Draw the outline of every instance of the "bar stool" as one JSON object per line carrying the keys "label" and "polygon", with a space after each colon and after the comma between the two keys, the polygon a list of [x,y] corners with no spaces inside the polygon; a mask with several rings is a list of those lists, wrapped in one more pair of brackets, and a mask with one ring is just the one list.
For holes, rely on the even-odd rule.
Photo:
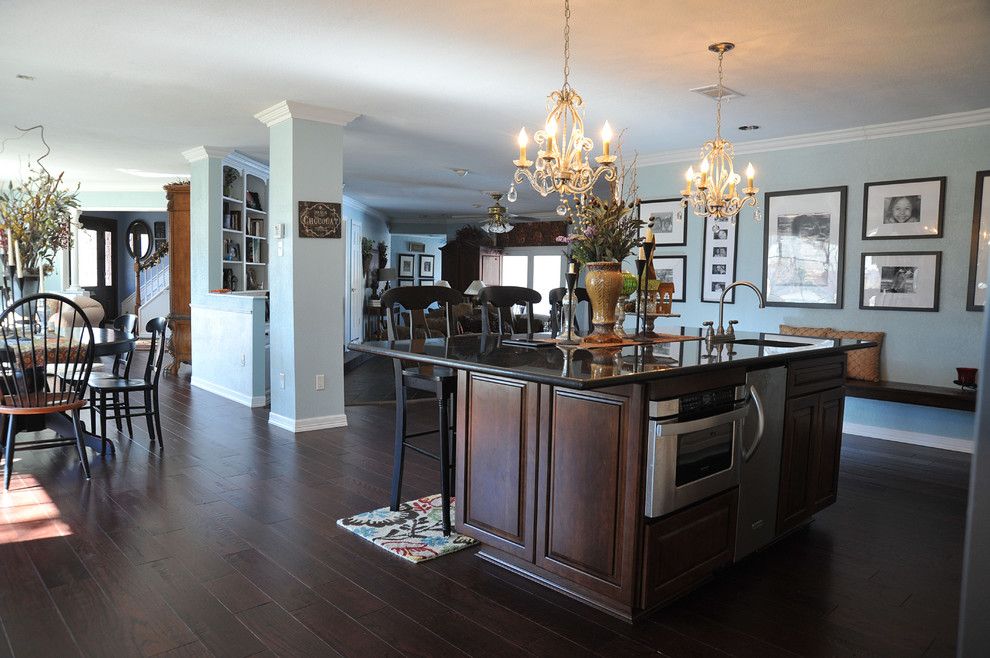
{"label": "bar stool", "polygon": [[503,312],[508,318],[507,323],[510,329],[508,333],[513,333],[513,318],[512,307],[516,305],[526,305],[527,334],[533,334],[533,304],[542,301],[542,295],[536,290],[524,287],[512,286],[489,286],[482,289],[478,295],[478,301],[482,309],[482,332],[486,334],[490,333],[489,313],[488,309],[489,303],[496,309],[498,320],[499,333],[503,333],[506,322],[503,316]]}
{"label": "bar stool", "polygon": [[[448,536],[451,530],[450,507],[454,469],[454,435],[452,417],[455,408],[456,372],[451,368],[421,364],[409,364],[398,358],[394,358],[396,405],[393,470],[390,508],[396,512],[400,505],[404,455],[406,448],[440,461],[443,534]],[[399,340],[399,328],[407,329],[409,340],[437,337],[426,321],[426,309],[438,303],[444,311],[445,336],[452,336],[451,305],[461,302],[463,297],[460,292],[440,286],[390,288],[381,295],[381,303],[385,313],[389,341]],[[409,434],[406,430],[406,406],[407,392],[409,388],[435,393],[438,406],[438,429]],[[440,439],[440,453],[436,455],[411,444],[408,439],[438,432]],[[401,313],[397,306],[408,312],[408,324],[400,325]]]}

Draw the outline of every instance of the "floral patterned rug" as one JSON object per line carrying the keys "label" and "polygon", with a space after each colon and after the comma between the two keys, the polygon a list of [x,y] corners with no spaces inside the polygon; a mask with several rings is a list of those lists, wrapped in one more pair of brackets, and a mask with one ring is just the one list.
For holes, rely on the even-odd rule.
{"label": "floral patterned rug", "polygon": [[[399,510],[394,512],[386,507],[338,520],[337,525],[408,561],[416,563],[432,559],[474,545],[476,541],[452,530],[449,536],[443,536],[441,495],[435,494],[400,504]],[[453,519],[455,502],[451,500],[451,516]]]}

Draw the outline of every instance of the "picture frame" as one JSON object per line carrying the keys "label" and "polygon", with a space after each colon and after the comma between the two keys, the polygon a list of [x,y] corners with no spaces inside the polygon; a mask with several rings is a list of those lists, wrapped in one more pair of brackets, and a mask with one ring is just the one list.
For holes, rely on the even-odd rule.
{"label": "picture frame", "polygon": [[398,255],[398,279],[411,279],[415,278],[415,254],[403,253]]}
{"label": "picture frame", "polygon": [[435,256],[433,255],[419,254],[419,264],[418,275],[420,279],[433,279],[435,275],[434,267],[435,261]]}
{"label": "picture frame", "polygon": [[399,278],[396,284],[400,287],[414,287],[416,284],[415,279],[407,278]]}
{"label": "picture frame", "polygon": [[687,259],[687,255],[660,255],[654,254],[653,259],[654,269],[657,275],[658,280],[663,281],[672,281],[674,284],[675,293],[671,300],[673,302],[686,302],[686,296],[685,292],[687,267],[686,263]]}
{"label": "picture frame", "polygon": [[260,196],[258,192],[254,191],[247,191],[247,195],[246,204],[248,209],[260,211],[264,210],[261,204]]}
{"label": "picture frame", "polygon": [[990,251],[990,182],[990,170],[983,170],[976,173],[972,231],[966,309],[970,311],[984,311],[988,293],[987,289],[988,269],[988,251]]}
{"label": "picture frame", "polygon": [[[707,216],[704,221],[704,236],[703,245],[701,302],[719,303],[723,289],[735,280],[738,242],[738,222],[732,222]],[[734,303],[735,289],[731,289],[725,299],[725,303]],[[714,274],[714,265],[725,265],[723,274]]]}
{"label": "picture frame", "polygon": [[678,198],[656,199],[641,202],[639,210],[641,220],[647,224],[640,229],[640,237],[644,237],[647,226],[653,230],[657,247],[678,246],[687,246],[687,221],[682,198]]}
{"label": "picture frame", "polygon": [[766,306],[840,309],[843,304],[843,276],[848,186],[831,187],[773,192],[765,194],[763,293]]}
{"label": "picture frame", "polygon": [[863,220],[862,240],[938,238],[942,237],[946,194],[946,176],[866,183],[864,187]]}
{"label": "picture frame", "polygon": [[425,253],[425,243],[417,242],[407,242],[407,247],[408,251],[419,254],[420,253]]}
{"label": "picture frame", "polygon": [[167,239],[166,230],[166,222],[162,221],[155,221],[153,224],[153,233],[155,241],[165,240]]}
{"label": "picture frame", "polygon": [[941,251],[927,252],[883,252],[863,253],[860,271],[861,278],[860,309],[881,310],[937,312],[939,307]]}

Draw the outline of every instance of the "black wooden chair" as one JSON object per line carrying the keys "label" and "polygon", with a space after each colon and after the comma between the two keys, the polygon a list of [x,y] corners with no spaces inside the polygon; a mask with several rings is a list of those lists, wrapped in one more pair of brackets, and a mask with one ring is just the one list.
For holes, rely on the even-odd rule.
{"label": "black wooden chair", "polygon": [[[128,351],[115,355],[110,371],[93,371],[90,376],[90,380],[104,379],[114,377],[128,379],[134,350],[133,345]],[[134,314],[122,314],[113,321],[113,329],[134,335],[137,328],[138,317]],[[90,405],[90,430],[95,432],[95,409]],[[119,405],[121,393],[114,393],[113,398],[114,407]],[[118,431],[122,432],[122,419],[118,416],[115,420]],[[132,435],[132,428],[128,417],[128,435]],[[124,398],[126,403],[128,393],[124,392]]]}
{"label": "black wooden chair", "polygon": [[[107,438],[107,420],[114,419],[120,429],[120,418],[125,419],[129,434],[133,439],[131,418],[145,416],[148,430],[152,443],[157,439],[158,447],[164,449],[160,417],[158,389],[166,343],[167,318],[157,317],[148,321],[145,328],[151,335],[151,342],[143,378],[129,378],[130,359],[122,375],[90,377],[89,381],[91,417],[95,432],[95,415],[99,414],[101,418],[101,437]],[[143,393],[144,405],[131,405],[129,393]]]}
{"label": "black wooden chair", "polygon": [[[47,294],[38,294],[22,298],[6,309],[0,317],[0,413],[6,426],[0,432],[0,437],[4,437],[4,489],[9,489],[15,449],[27,450],[76,445],[85,478],[90,479],[90,468],[84,442],[80,411],[85,404],[84,390],[92,365],[94,350],[94,337],[91,324],[79,306],[64,297]],[[58,437],[14,444],[23,417],[67,413],[71,415],[75,438]],[[49,319],[63,317],[63,311],[76,319],[76,326],[55,322],[49,328]]]}
{"label": "black wooden chair", "polygon": [[543,299],[538,291],[526,287],[510,286],[489,286],[482,289],[478,296],[478,302],[481,306],[482,312],[482,333],[490,333],[491,329],[489,314],[489,304],[496,309],[499,333],[514,333],[513,322],[514,318],[512,307],[518,305],[526,306],[527,334],[532,335],[533,331],[533,304],[538,303]]}
{"label": "black wooden chair", "polygon": [[[445,536],[451,531],[450,500],[453,488],[454,462],[454,432],[453,413],[455,409],[456,372],[450,368],[422,364],[413,365],[396,358],[393,362],[395,381],[396,404],[393,471],[390,508],[394,511],[398,510],[401,500],[404,453],[406,448],[440,461],[443,528]],[[381,295],[381,303],[385,312],[387,332],[389,341],[397,340],[399,326],[406,326],[410,340],[438,337],[426,322],[426,309],[437,303],[443,309],[446,337],[453,334],[451,306],[462,301],[462,294],[456,290],[435,286],[390,288]],[[412,433],[406,432],[406,410],[407,388],[435,393],[438,405],[438,429]],[[408,439],[434,433],[439,433],[440,447],[439,456],[411,444]],[[407,314],[408,324],[400,324],[403,309]]]}
{"label": "black wooden chair", "polygon": [[[590,308],[590,298],[585,288],[574,288],[574,302],[575,307],[574,316],[575,325],[572,332],[579,336],[585,335],[591,327]],[[567,288],[559,287],[550,291],[548,298],[550,305],[550,314],[551,333],[554,338],[561,332],[563,325],[562,320],[563,304],[567,299]],[[576,311],[577,305],[581,302],[588,302],[586,318],[580,318]]]}

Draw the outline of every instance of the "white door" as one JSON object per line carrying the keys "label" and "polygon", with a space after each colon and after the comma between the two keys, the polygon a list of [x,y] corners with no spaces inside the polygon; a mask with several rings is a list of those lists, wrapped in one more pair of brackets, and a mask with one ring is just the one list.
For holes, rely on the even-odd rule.
{"label": "white door", "polygon": [[349,274],[350,286],[349,341],[361,341],[362,339],[365,287],[362,259],[362,224],[351,221],[350,226],[350,270]]}

